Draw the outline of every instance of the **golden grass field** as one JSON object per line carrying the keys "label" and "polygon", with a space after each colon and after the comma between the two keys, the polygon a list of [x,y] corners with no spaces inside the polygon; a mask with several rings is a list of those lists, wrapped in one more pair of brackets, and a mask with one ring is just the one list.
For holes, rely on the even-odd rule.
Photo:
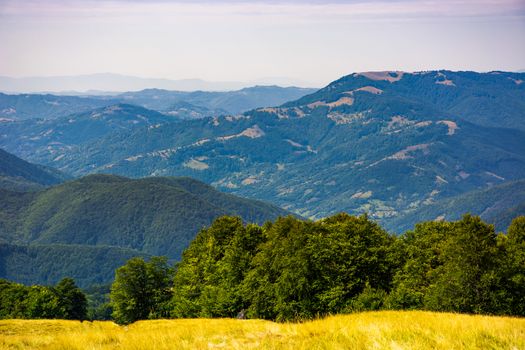
{"label": "golden grass field", "polygon": [[383,311],[335,316],[303,323],[277,323],[259,320],[209,319],[157,320],[138,322],[128,326],[119,326],[111,322],[86,322],[54,320],[0,320],[0,349],[7,349],[190,349],[260,349],[465,349],[525,349],[525,318],[475,316],[417,311],[403,312]]}

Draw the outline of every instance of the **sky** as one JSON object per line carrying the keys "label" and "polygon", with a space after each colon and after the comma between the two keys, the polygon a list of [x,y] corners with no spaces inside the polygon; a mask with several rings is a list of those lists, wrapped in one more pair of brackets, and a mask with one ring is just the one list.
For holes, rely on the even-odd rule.
{"label": "sky", "polygon": [[486,71],[495,70],[517,71],[525,69],[525,0],[397,0],[393,1],[359,0],[262,0],[258,1],[238,0],[116,0],[112,1],[92,0],[0,0],[0,75],[13,77],[78,75],[108,72],[149,78],[184,79],[197,78],[212,81],[255,81],[274,80],[302,85],[321,86],[351,72],[382,70],[417,71],[439,69]]}

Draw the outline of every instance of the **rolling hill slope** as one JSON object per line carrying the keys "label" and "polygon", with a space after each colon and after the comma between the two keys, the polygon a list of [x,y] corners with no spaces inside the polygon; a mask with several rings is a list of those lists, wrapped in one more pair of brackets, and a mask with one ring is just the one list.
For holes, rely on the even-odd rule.
{"label": "rolling hill slope", "polygon": [[[248,222],[262,223],[288,213],[281,209],[271,205],[222,193],[198,181],[184,178],[150,178],[135,180],[109,175],[92,175],[50,188],[29,197],[22,197],[14,218],[17,223],[15,232],[4,232],[2,237],[10,243],[25,244],[70,244],[115,246],[133,249],[152,255],[166,255],[171,258],[178,258],[182,251],[201,228],[210,224],[216,217],[224,215],[238,215]],[[12,206],[3,209],[4,213]]]}
{"label": "rolling hill slope", "polygon": [[497,231],[505,231],[516,216],[525,215],[525,180],[509,181],[486,189],[476,190],[452,197],[443,199],[420,207],[396,218],[388,222],[387,228],[391,231],[400,233],[413,228],[413,223],[422,221],[443,220],[452,221],[459,220],[464,213],[470,213],[474,215],[479,215],[485,222],[494,224]]}
{"label": "rolling hill slope", "polygon": [[63,96],[59,94],[8,94],[0,93],[0,121],[10,121],[32,119],[54,119],[87,112],[92,110],[119,104],[130,104],[177,116],[197,118],[225,114],[235,114],[244,112],[258,107],[279,105],[285,102],[299,98],[315,91],[316,89],[292,87],[266,86],[255,86],[232,91],[195,91],[191,92],[156,89],[148,89],[126,92],[120,94],[89,96]]}
{"label": "rolling hill slope", "polygon": [[37,192],[23,193],[0,190],[0,277],[26,283],[54,283],[66,276],[74,277],[84,286],[94,283],[107,283],[113,279],[114,270],[132,256],[166,255],[171,259],[178,259],[183,251],[201,228],[209,226],[214,219],[223,215],[238,215],[248,222],[263,223],[281,216],[287,216],[289,212],[265,203],[222,193],[203,183],[189,178],[148,178],[136,180],[110,175],[92,175]]}
{"label": "rolling hill slope", "polygon": [[[428,204],[475,190],[525,178],[525,105],[525,74],[496,72],[489,73],[432,71],[417,73],[391,72],[354,73],[335,81],[319,91],[278,107],[259,108],[237,116],[226,116],[161,124],[157,127],[145,126],[108,133],[71,147],[56,148],[47,141],[35,146],[24,140],[24,129],[12,137],[0,138],[0,145],[19,154],[24,150],[30,160],[54,166],[72,174],[110,173],[133,177],[154,176],[190,176],[236,194],[268,201],[306,217],[318,218],[342,211],[357,214],[365,212],[385,224]],[[0,134],[5,134],[6,126],[0,124]]]}
{"label": "rolling hill slope", "polygon": [[29,163],[1,149],[0,150],[0,188],[18,191],[37,190],[47,186],[53,185],[61,182],[70,177],[54,169],[39,165]]}
{"label": "rolling hill slope", "polygon": [[196,111],[200,109],[205,109],[209,112],[202,114],[202,116],[214,116],[224,114],[237,114],[260,107],[280,105],[288,101],[297,99],[305,95],[315,92],[317,89],[290,87],[268,86],[253,86],[255,87],[244,88],[240,90],[219,92],[203,91],[186,92],[157,89],[149,89],[133,92],[128,92],[115,96],[123,102],[134,104],[158,111],[167,112],[173,111],[177,104],[184,103],[193,106]]}
{"label": "rolling hill slope", "polygon": [[12,121],[0,123],[0,129],[2,134],[0,138],[0,144],[25,159],[39,158],[39,154],[56,153],[58,158],[60,154],[72,151],[82,144],[95,141],[108,134],[116,134],[120,132],[127,132],[140,127],[154,128],[163,123],[169,123],[178,121],[172,117],[167,116],[155,111],[128,104],[117,104],[54,119],[47,119]]}
{"label": "rolling hill slope", "polygon": [[105,100],[97,98],[91,98],[72,96],[60,96],[48,94],[8,94],[0,93],[0,119],[13,120],[36,119],[34,118],[47,119],[52,119],[67,116],[74,113],[86,112],[94,109],[116,104],[116,100],[109,98]]}

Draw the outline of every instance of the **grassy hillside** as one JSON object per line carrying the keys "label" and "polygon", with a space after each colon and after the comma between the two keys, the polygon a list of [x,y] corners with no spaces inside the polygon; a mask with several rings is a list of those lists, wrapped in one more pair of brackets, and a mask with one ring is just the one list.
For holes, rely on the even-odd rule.
{"label": "grassy hillside", "polygon": [[501,317],[477,316],[412,311],[408,312],[375,312],[336,316],[310,322],[281,324],[259,320],[203,319],[142,321],[122,328],[111,322],[93,322],[34,320],[12,320],[0,321],[0,348],[33,349],[147,349],[204,349],[215,348],[238,349],[510,349],[525,349],[525,319]]}

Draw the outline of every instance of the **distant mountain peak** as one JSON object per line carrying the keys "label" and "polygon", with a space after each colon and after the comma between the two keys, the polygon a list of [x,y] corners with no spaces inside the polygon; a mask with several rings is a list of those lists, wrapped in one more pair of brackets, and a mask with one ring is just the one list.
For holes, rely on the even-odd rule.
{"label": "distant mountain peak", "polygon": [[375,81],[385,81],[392,82],[390,83],[396,82],[402,79],[405,72],[401,71],[372,71],[368,72],[354,73],[354,76],[362,76]]}

